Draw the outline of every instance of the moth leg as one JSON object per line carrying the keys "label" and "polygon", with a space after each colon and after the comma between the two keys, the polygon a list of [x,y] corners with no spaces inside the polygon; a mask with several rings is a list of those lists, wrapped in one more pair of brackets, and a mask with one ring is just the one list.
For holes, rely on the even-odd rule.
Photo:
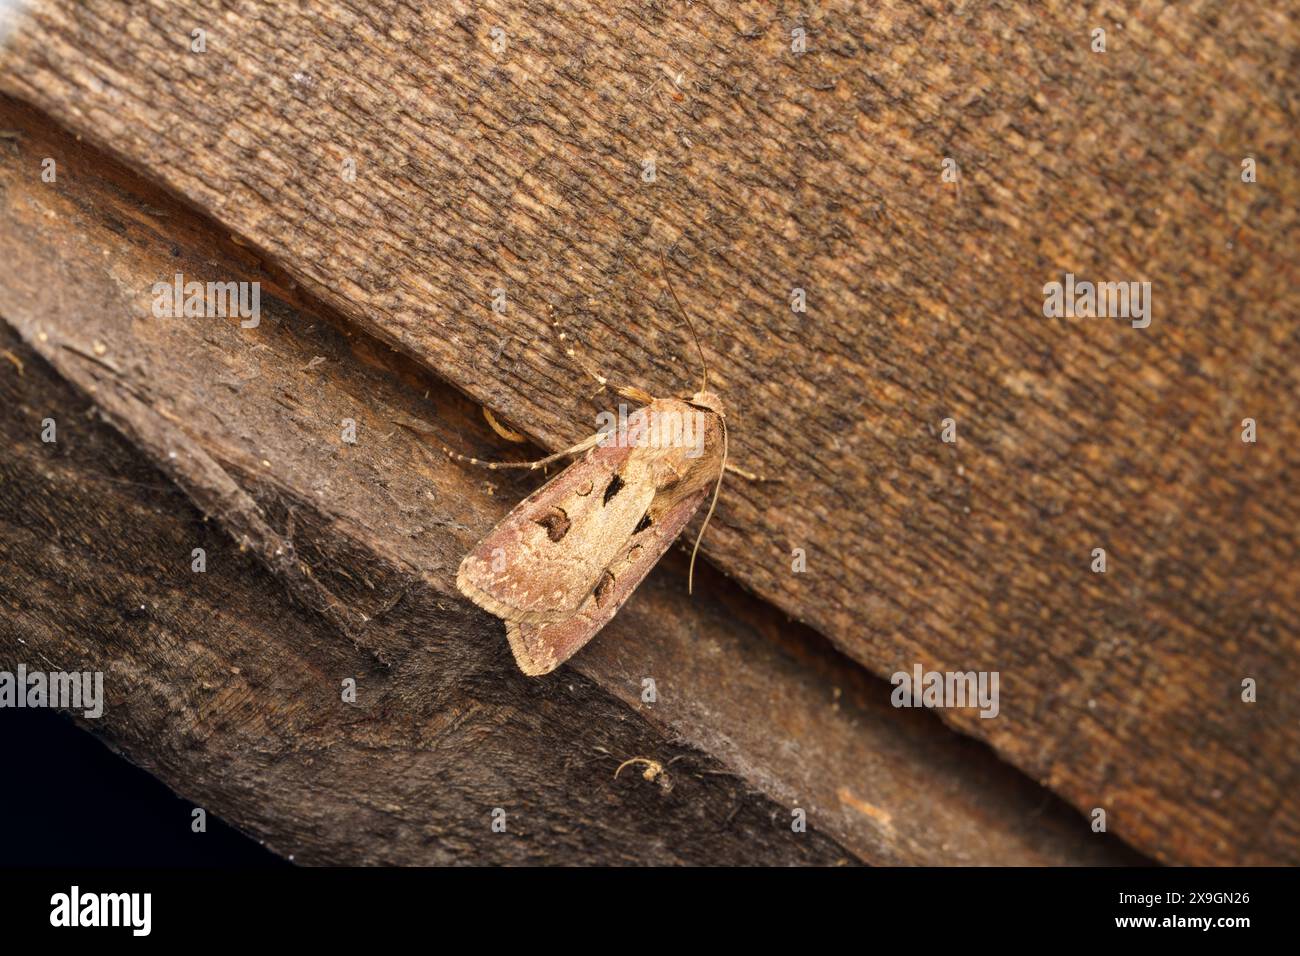
{"label": "moth leg", "polygon": [[643,405],[647,405],[654,401],[654,396],[645,390],[635,386],[614,385],[609,387],[620,396],[639,403]]}
{"label": "moth leg", "polygon": [[558,338],[563,345],[566,356],[570,358],[590,377],[599,385],[600,389],[608,388],[621,396],[642,404],[648,404],[654,400],[654,396],[642,389],[632,386],[610,384],[609,379],[594,368],[571,347],[565,344],[568,337],[567,332],[559,331],[558,323],[553,323],[553,327],[557,330]]}
{"label": "moth leg", "polygon": [[452,459],[474,465],[485,467],[492,470],[511,468],[523,468],[535,470],[564,458],[584,452],[595,446],[604,436],[604,432],[597,432],[572,447],[534,461],[522,462],[489,462],[455,452],[442,445],[444,453]]}
{"label": "moth leg", "polygon": [[755,482],[766,482],[777,483],[784,482],[784,478],[778,477],[770,477],[748,471],[733,464],[728,462],[725,466],[726,471],[737,475],[747,480]]}

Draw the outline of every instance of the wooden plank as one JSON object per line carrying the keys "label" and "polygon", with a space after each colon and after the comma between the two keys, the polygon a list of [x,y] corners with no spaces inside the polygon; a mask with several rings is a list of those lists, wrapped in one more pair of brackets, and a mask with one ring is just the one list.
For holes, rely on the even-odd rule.
{"label": "wooden plank", "polygon": [[[0,315],[12,330],[0,350],[6,467],[0,487],[0,660],[85,661],[108,670],[109,710],[95,729],[174,787],[298,860],[317,862],[527,861],[640,862],[1118,863],[1137,858],[979,746],[959,739],[929,715],[889,708],[888,687],[713,572],[702,575],[695,599],[684,600],[684,555],[672,555],[594,645],[553,678],[531,683],[518,677],[498,622],[459,599],[452,579],[461,554],[530,485],[466,469],[424,449],[394,419],[423,422],[445,441],[477,442],[479,454],[518,454],[494,444],[475,406],[415,365],[295,295],[283,278],[189,210],[13,102],[0,100],[0,126],[15,133],[0,153]],[[264,314],[254,330],[220,319],[156,319],[151,286],[179,272],[198,281],[262,281]],[[658,759],[675,782],[671,792],[615,767],[633,755]],[[521,838],[499,842],[486,824],[495,805],[520,818]],[[61,179],[48,185],[28,173],[43,155],[61,156]],[[804,808],[817,840],[791,843],[791,809]],[[351,675],[360,683],[358,708],[338,703],[340,680]],[[37,439],[44,417],[57,419],[60,443],[47,447]],[[192,548],[207,549],[208,573],[190,572]],[[340,421],[357,421],[357,444],[343,443]],[[656,679],[657,700],[642,700],[644,678]],[[130,441],[116,441],[99,416]]]}
{"label": "wooden plank", "polygon": [[[400,4],[332,2],[301,10],[192,3],[43,3],[13,36],[0,83],[210,212],[353,322],[418,359],[555,449],[590,430],[597,403],[547,327],[558,319],[610,376],[669,393],[694,381],[694,359],[655,274],[660,251],[672,255],[685,299],[700,317],[715,380],[731,408],[737,460],[791,478],[789,486],[729,484],[706,549],[718,566],[880,675],[913,668],[1001,672],[1001,716],[944,715],[1085,811],[1102,805],[1125,837],[1165,859],[1192,862],[1300,861],[1300,703],[1280,692],[1243,705],[1244,677],[1287,688],[1298,681],[1296,503],[1285,482],[1300,448],[1295,416],[1278,414],[1275,396],[1297,393],[1297,313],[1294,106],[1288,79],[1298,34],[1293,14],[1261,3],[1142,5],[1121,22],[1107,16],[1108,52],[1090,49],[1098,15],[1061,0],[1024,8],[991,2],[843,4],[804,18],[809,52],[791,53],[791,21],[758,4],[626,7],[609,2]],[[1044,319],[1042,286],[1068,272],[1096,281],[1153,281],[1155,320],[1143,330],[1121,321]],[[1261,442],[1237,440],[1245,417],[1264,424]],[[960,187],[940,179],[945,157],[961,166]],[[807,289],[809,312],[791,313],[791,288]],[[1245,155],[1260,162],[1259,182],[1240,181]],[[1106,575],[1089,571],[1095,547],[1111,555]],[[192,29],[207,29],[207,53],[189,51]],[[957,421],[958,444],[939,441],[944,418]],[[808,573],[791,573],[792,549],[807,551]],[[508,312],[492,311],[492,289],[507,290]],[[509,43],[496,53],[490,30],[500,25]]]}
{"label": "wooden plank", "polygon": [[[385,670],[371,654],[329,637],[314,614],[286,605],[279,584],[195,510],[173,484],[91,412],[77,395],[6,329],[0,343],[25,359],[24,379],[6,372],[0,392],[8,406],[36,412],[28,403],[38,397],[63,426],[57,453],[32,440],[31,417],[5,413],[4,437],[17,452],[4,461],[0,641],[6,660],[26,661],[30,670],[100,670],[108,692],[104,719],[81,721],[199,806],[230,820],[288,858],[305,864],[484,863],[838,863],[853,858],[818,831],[801,838],[773,822],[779,808],[708,757],[663,735],[579,674],[549,685],[517,675],[483,642],[457,657],[414,652]],[[645,753],[671,761],[672,794],[632,774],[613,780],[620,756]],[[206,547],[213,561],[204,575],[188,572],[190,549]],[[565,759],[538,761],[536,748],[561,740]],[[357,706],[339,700],[344,676],[358,684]],[[495,809],[504,810],[505,833],[492,831]],[[413,610],[427,616],[433,606],[417,597]]]}

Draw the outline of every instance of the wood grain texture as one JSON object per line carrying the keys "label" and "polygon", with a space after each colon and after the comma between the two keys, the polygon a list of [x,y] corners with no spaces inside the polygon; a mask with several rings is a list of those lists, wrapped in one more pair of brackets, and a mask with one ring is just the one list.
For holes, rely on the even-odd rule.
{"label": "wood grain texture", "polygon": [[[26,355],[24,380],[4,375],[4,438],[17,453],[5,459],[0,492],[6,574],[0,588],[0,647],[32,669],[102,669],[108,691],[105,718],[79,721],[198,805],[223,816],[295,862],[310,864],[483,863],[836,864],[854,859],[820,831],[796,836],[785,824],[785,812],[716,762],[686,745],[668,743],[656,729],[578,673],[550,685],[519,676],[488,641],[456,642],[454,656],[418,648],[388,669],[345,641],[323,639],[319,617],[285,603],[282,589],[249,552],[243,554],[130,444],[78,406],[75,394],[33,353]],[[671,764],[671,793],[633,773],[612,779],[621,755],[648,753]],[[64,425],[57,450],[32,441],[29,400],[40,398]],[[448,625],[427,593],[415,593],[395,622]],[[207,574],[189,573],[189,551],[205,547],[213,558]],[[543,742],[564,741],[562,759],[538,760],[537,747]],[[357,705],[339,700],[344,676],[358,682]],[[6,329],[0,343],[19,354],[26,351]],[[496,808],[505,811],[506,832],[491,830]]]}
{"label": "wood grain texture", "polygon": [[[520,454],[492,438],[474,405],[403,357],[297,296],[286,280],[205,220],[20,105],[0,98],[0,126],[15,134],[0,146],[0,319],[0,394],[6,455],[0,492],[0,666],[20,660],[106,667],[106,718],[87,725],[184,794],[302,862],[623,862],[1124,863],[1141,859],[975,743],[955,736],[931,715],[890,708],[889,687],[714,572],[701,576],[695,600],[684,600],[685,554],[670,555],[599,638],[563,671],[539,684],[519,677],[498,621],[458,598],[453,579],[462,554],[533,483],[470,470],[428,450],[394,419],[411,421],[493,456]],[[231,319],[155,319],[150,286],[178,271],[200,280],[263,281],[263,323],[246,331]],[[675,782],[670,793],[628,770],[615,783],[612,770],[633,755],[658,759]],[[60,181],[46,185],[28,171],[49,153],[62,157]],[[805,808],[816,840],[791,844],[790,811]],[[495,805],[517,820],[507,841],[487,829]],[[358,679],[359,706],[339,703],[340,681]],[[58,421],[58,445],[38,441],[43,418]],[[192,548],[207,549],[208,573],[190,572]],[[356,445],[341,441],[342,418],[358,421]],[[642,700],[644,678],[656,679],[657,700]]]}
{"label": "wood grain texture", "polygon": [[[40,2],[12,37],[0,83],[209,212],[351,321],[417,359],[555,449],[589,432],[598,401],[547,328],[558,320],[611,377],[664,393],[690,387],[695,363],[654,271],[659,252],[671,255],[684,299],[700,318],[716,385],[734,412],[735,454],[743,464],[790,478],[788,486],[728,485],[705,550],[718,566],[880,675],[913,667],[1001,672],[1003,701],[995,721],[947,711],[944,717],[1086,811],[1102,805],[1124,838],[1172,862],[1300,861],[1298,612],[1297,507],[1287,480],[1297,461],[1297,334],[1294,13],[1261,3],[1112,5],[902,2],[797,6],[588,2],[282,5],[191,3]],[[1044,320],[1041,287],[1067,272],[1098,281],[1152,281],[1155,319],[1141,331],[1117,320]],[[1245,676],[1275,688],[1254,706],[1239,700]],[[1262,423],[1259,444],[1237,440],[1244,417]],[[939,178],[945,156],[961,165],[960,187]],[[1108,549],[1109,573],[1089,572],[1092,548]],[[807,28],[808,53],[792,55],[790,29]],[[1242,157],[1257,157],[1259,182],[1241,183]],[[808,290],[808,314],[790,311],[792,287]],[[958,444],[939,442],[941,420],[957,420]],[[1108,52],[1092,53],[1089,32],[1108,28]],[[808,573],[791,574],[791,549],[807,550]],[[207,30],[207,53],[189,52],[192,29]],[[505,316],[490,309],[492,288],[508,292]]]}

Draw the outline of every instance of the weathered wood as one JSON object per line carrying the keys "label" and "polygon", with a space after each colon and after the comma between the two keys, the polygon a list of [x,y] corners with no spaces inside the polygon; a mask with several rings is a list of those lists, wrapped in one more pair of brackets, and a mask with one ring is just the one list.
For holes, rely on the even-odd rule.
{"label": "weathered wood", "polygon": [[[0,656],[105,665],[111,706],[96,729],[175,788],[297,859],[316,862],[567,861],[1114,863],[1136,858],[978,745],[958,739],[931,716],[889,708],[887,686],[715,574],[704,574],[693,600],[683,599],[684,556],[673,556],[574,665],[537,686],[516,674],[498,622],[459,599],[452,578],[461,553],[529,484],[468,470],[424,449],[393,419],[420,421],[444,441],[485,441],[476,407],[416,366],[312,305],[296,306],[284,280],[190,211],[11,101],[0,100],[0,126],[17,134],[0,153],[0,315],[15,331],[3,345],[23,367],[1,360],[6,468],[0,488]],[[154,319],[150,286],[178,271],[201,280],[256,278],[265,284],[263,324],[247,331],[224,319]],[[615,783],[612,769],[633,755],[658,759],[681,784],[668,793],[629,770]],[[495,805],[520,818],[520,838],[500,841],[486,824]],[[788,824],[792,807],[805,808],[818,840],[794,846]],[[46,185],[28,171],[45,154],[63,157],[60,182]],[[360,707],[339,703],[339,681],[351,675],[360,682]],[[39,443],[40,421],[50,415],[59,422],[59,444]],[[208,573],[190,573],[191,548],[208,550]],[[131,453],[94,421],[93,409],[128,439]],[[341,442],[341,419],[358,421],[358,444]],[[657,701],[641,701],[643,678],[657,680]],[[168,482],[175,481],[204,515],[202,522]],[[268,570],[298,599],[290,609]]]}
{"label": "weathered wood", "polygon": [[[1300,860],[1300,702],[1281,691],[1299,681],[1297,505],[1284,477],[1295,467],[1300,427],[1276,402],[1297,392],[1296,274],[1295,16],[1266,3],[1145,5],[1125,17],[1068,3],[849,3],[803,16],[758,4],[450,3],[432,8],[343,0],[296,9],[192,0],[186,3],[43,2],[12,38],[0,83],[206,209],[351,320],[414,356],[554,449],[592,429],[588,385],[556,347],[547,322],[559,319],[609,375],[667,393],[693,381],[695,361],[654,272],[658,253],[669,252],[733,417],[734,453],[746,465],[789,477],[788,486],[729,484],[705,549],[720,567],[880,675],[911,668],[999,670],[1004,700],[998,720],[944,715],[1085,811],[1102,805],[1125,838],[1171,861]],[[1068,271],[1093,280],[1154,282],[1153,325],[1042,318],[1042,285]],[[1275,688],[1251,706],[1239,700],[1245,676]],[[1261,422],[1261,442],[1246,446],[1236,436],[1246,416]],[[808,53],[793,56],[788,39],[796,23],[808,29]],[[791,288],[807,289],[809,313],[790,312]],[[1241,182],[1242,157],[1258,159],[1259,182]],[[960,186],[940,179],[945,157],[960,164]],[[1110,554],[1107,574],[1089,572],[1094,547]],[[1108,28],[1107,53],[1091,52],[1090,30]],[[957,421],[959,444],[939,441],[941,420]],[[791,549],[807,551],[808,573],[791,574]],[[189,51],[192,29],[207,30],[207,53]],[[510,297],[504,317],[489,307],[494,287]],[[497,53],[489,30],[499,25],[509,44]]]}
{"label": "weathered wood", "polygon": [[[389,669],[344,641],[324,639],[311,614],[286,606],[279,585],[191,507],[178,490],[106,426],[34,353],[27,352],[23,379],[5,373],[0,395],[20,413],[2,416],[9,455],[3,465],[4,574],[0,638],[6,661],[26,659],[30,668],[104,670],[109,691],[105,726],[84,722],[191,800],[230,819],[291,859],[306,863],[484,862],[833,863],[851,859],[835,842],[816,832],[801,839],[784,826],[785,813],[707,756],[664,740],[654,728],[579,674],[551,684],[523,679],[488,642],[455,642],[456,654],[421,653],[410,624],[464,628],[438,611],[429,592],[408,594],[402,622],[413,652]],[[631,774],[612,780],[621,756],[648,753],[671,764],[671,795]],[[54,413],[63,426],[56,450],[32,441],[31,414]],[[194,546],[207,548],[214,559],[207,574],[190,574],[188,554]],[[563,759],[537,761],[536,746],[564,741]],[[358,706],[339,701],[343,676],[359,682]],[[492,811],[505,809],[507,833],[492,832]],[[0,341],[14,355],[27,351],[5,330]],[[55,406],[31,407],[36,396]]]}

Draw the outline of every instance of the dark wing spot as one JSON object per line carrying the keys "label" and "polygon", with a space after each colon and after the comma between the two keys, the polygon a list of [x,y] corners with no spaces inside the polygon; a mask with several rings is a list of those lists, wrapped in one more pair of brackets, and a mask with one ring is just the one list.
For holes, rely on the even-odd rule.
{"label": "dark wing spot", "polygon": [[554,542],[559,542],[569,530],[571,523],[565,511],[557,507],[552,507],[549,511],[533,521],[545,529],[550,540]]}
{"label": "dark wing spot", "polygon": [[633,534],[638,534],[648,528],[652,525],[652,520],[648,512],[647,512],[640,520],[634,529]]}
{"label": "dark wing spot", "polygon": [[609,598],[615,582],[613,574],[606,570],[595,588],[593,595],[595,603],[598,608],[602,608],[606,603]]}
{"label": "dark wing spot", "polygon": [[624,487],[624,483],[620,475],[616,474],[612,478],[604,493],[603,500],[603,504],[608,504],[611,499]]}

